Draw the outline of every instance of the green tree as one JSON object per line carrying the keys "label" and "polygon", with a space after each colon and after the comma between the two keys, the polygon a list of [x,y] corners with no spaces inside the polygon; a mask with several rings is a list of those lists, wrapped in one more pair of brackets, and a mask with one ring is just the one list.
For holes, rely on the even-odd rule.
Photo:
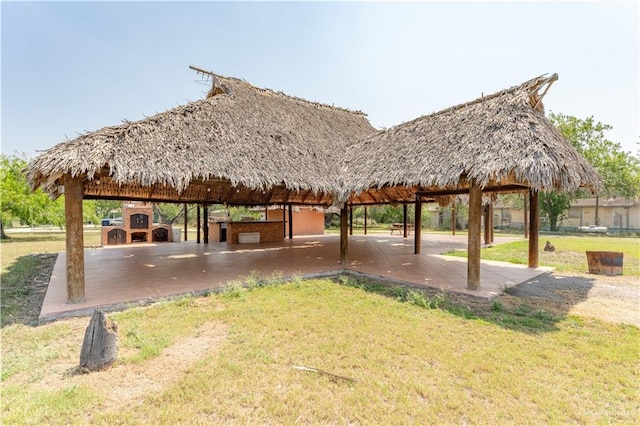
{"label": "green tree", "polygon": [[49,224],[60,226],[64,225],[64,204],[63,200],[52,201],[41,189],[32,192],[26,178],[25,172],[27,165],[27,161],[23,155],[8,155],[0,154],[0,169],[1,217],[2,227],[16,219],[30,226]]}
{"label": "green tree", "polygon": [[568,193],[560,193],[556,191],[539,192],[539,199],[540,209],[548,216],[551,231],[558,231],[558,222],[567,217],[566,214],[569,209],[574,198],[574,194]]}
{"label": "green tree", "polygon": [[603,187],[598,195],[610,197],[616,196],[635,197],[640,196],[640,159],[629,152],[623,151],[621,145],[606,139],[605,132],[613,128],[609,125],[594,121],[593,117],[582,119],[561,114],[551,113],[549,118],[558,129],[599,173],[603,181]]}
{"label": "green tree", "polygon": [[[28,162],[24,155],[10,155],[0,154],[0,201],[1,209],[0,224],[2,239],[7,238],[4,229],[5,225],[17,220],[29,226],[45,225],[52,225],[63,227],[65,223],[64,195],[54,201],[40,189],[32,192],[26,178],[26,170]],[[83,210],[84,222],[98,223],[95,211],[95,201],[84,201]]]}
{"label": "green tree", "polygon": [[122,205],[122,201],[112,200],[95,200],[93,211],[95,212],[95,216],[99,219],[110,218],[111,213],[115,211],[120,211],[120,215],[121,217]]}
{"label": "green tree", "polygon": [[[609,197],[620,196],[634,198],[640,196],[640,159],[629,152],[623,151],[620,145],[609,140],[605,137],[605,132],[613,128],[609,125],[597,122],[591,117],[581,119],[567,115],[551,113],[549,118],[558,129],[598,172],[602,179],[603,183],[601,190],[596,194],[596,224],[599,225],[598,207],[598,197],[603,196]],[[549,202],[548,207],[553,206],[553,210],[545,210],[551,221],[557,208],[555,202]],[[583,197],[587,195],[584,191],[579,191],[573,195]],[[567,205],[563,200],[559,205]],[[565,197],[555,197],[559,200]],[[542,209],[546,208],[541,202]],[[558,217],[562,218],[563,213]]]}

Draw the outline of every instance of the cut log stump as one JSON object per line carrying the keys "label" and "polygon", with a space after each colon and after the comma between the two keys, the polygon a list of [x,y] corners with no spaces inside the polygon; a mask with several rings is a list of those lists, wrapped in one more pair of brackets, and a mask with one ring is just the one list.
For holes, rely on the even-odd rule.
{"label": "cut log stump", "polygon": [[117,359],[118,349],[117,325],[114,321],[109,321],[101,310],[96,309],[92,317],[86,330],[80,356],[80,362],[79,366],[81,370],[98,371],[108,367]]}

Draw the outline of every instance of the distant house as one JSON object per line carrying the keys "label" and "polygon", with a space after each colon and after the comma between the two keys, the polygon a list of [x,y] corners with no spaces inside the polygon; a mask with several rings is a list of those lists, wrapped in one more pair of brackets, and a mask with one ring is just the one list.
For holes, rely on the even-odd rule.
{"label": "distant house", "polygon": [[[578,231],[580,227],[585,227],[596,225],[606,227],[608,232],[633,232],[640,231],[640,199],[636,198],[587,198],[574,200],[565,218],[559,222],[559,229],[569,231]],[[496,227],[506,229],[524,229],[524,209],[515,209],[495,203],[494,208],[494,223]],[[540,221],[541,227],[545,226],[546,218],[541,211]],[[596,223],[596,200],[598,200],[598,213],[599,223]]]}

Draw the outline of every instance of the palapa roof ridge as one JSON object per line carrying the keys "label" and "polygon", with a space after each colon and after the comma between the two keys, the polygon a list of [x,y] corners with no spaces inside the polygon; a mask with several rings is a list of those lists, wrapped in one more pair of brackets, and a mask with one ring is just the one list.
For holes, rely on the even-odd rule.
{"label": "palapa roof ridge", "polygon": [[558,74],[554,73],[549,78],[547,73],[526,81],[522,83],[487,95],[483,95],[473,100],[465,102],[452,106],[427,114],[418,117],[391,127],[388,129],[383,129],[379,131],[382,132],[417,121],[428,118],[457,111],[461,109],[504,96],[508,94],[525,93],[529,96],[545,84],[550,84],[558,79]]}
{"label": "palapa roof ridge", "polygon": [[332,110],[343,111],[349,113],[368,117],[368,114],[360,110],[353,110],[346,108],[319,102],[313,101],[293,95],[288,94],[282,91],[277,91],[272,89],[255,86],[243,79],[236,77],[226,76],[215,73],[208,73],[214,78],[212,88],[207,96],[210,97],[216,96],[220,92],[216,92],[215,88],[218,87],[216,83],[216,79],[235,81],[246,85],[250,88],[259,92],[267,94],[271,94],[279,96],[283,96],[291,100],[295,100],[305,104],[311,105],[320,108],[326,108]]}

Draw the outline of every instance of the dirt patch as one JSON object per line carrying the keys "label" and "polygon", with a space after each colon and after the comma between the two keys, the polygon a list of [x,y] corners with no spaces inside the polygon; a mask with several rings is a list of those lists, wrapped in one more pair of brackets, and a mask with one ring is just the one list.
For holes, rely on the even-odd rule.
{"label": "dirt patch", "polygon": [[507,290],[505,295],[500,296],[500,300],[509,303],[510,298],[517,298],[519,302],[525,302],[536,308],[540,308],[561,315],[569,314],[595,317],[608,322],[632,324],[640,327],[640,280],[636,277],[616,276],[612,277],[589,274],[571,274],[547,273]]}

